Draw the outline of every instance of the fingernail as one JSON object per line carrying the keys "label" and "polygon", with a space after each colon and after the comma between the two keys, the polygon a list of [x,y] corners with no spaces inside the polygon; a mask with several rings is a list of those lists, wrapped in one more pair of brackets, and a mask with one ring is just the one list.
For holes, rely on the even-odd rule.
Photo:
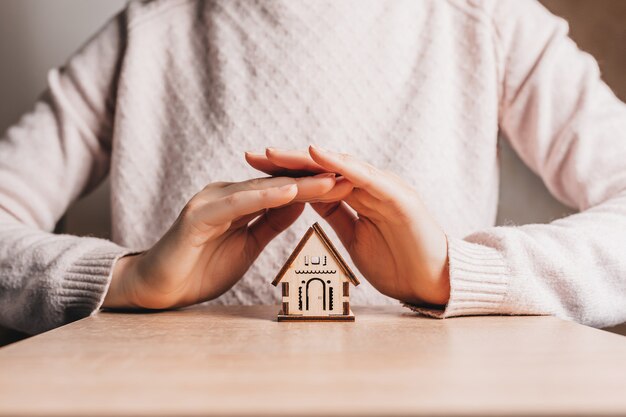
{"label": "fingernail", "polygon": [[319,173],[321,174],[314,175],[313,178],[319,178],[319,179],[335,177],[335,173]]}
{"label": "fingernail", "polygon": [[327,150],[317,145],[311,144],[310,147],[315,150],[319,152],[328,152]]}
{"label": "fingernail", "polygon": [[278,188],[279,190],[284,192],[289,191],[296,187],[296,184],[289,184],[282,186]]}

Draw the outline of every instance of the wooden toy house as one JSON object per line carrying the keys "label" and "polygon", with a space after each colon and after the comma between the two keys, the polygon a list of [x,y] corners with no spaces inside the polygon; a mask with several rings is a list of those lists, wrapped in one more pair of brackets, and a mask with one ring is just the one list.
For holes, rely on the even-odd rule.
{"label": "wooden toy house", "polygon": [[359,285],[359,281],[333,245],[319,224],[315,224],[309,228],[271,284],[277,286],[280,282],[282,286],[282,308],[278,315],[278,321],[323,321],[327,320],[336,321],[354,321],[354,315],[350,309],[349,294],[349,284]]}

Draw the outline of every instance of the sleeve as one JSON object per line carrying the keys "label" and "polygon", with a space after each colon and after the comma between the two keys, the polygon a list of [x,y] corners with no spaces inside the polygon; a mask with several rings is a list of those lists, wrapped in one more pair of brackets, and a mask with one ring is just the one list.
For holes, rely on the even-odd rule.
{"label": "sleeve", "polygon": [[63,68],[51,71],[48,76],[48,89],[30,112],[0,138],[0,325],[31,334],[41,332],[89,315],[100,307],[107,289],[114,261],[129,251],[106,240],[51,234],[52,230],[71,202],[96,186],[108,173],[111,148],[111,132],[117,78],[124,50],[125,14],[121,14],[110,22],[71,58]]}
{"label": "sleeve", "polygon": [[497,0],[489,13],[501,62],[500,128],[522,160],[539,176],[556,198],[581,212],[548,224],[513,227],[496,227],[476,232],[462,239],[449,238],[449,264],[451,291],[449,303],[443,310],[416,309],[421,312],[436,317],[489,314],[515,314],[552,315],[597,327],[613,325],[626,320],[626,105],[617,99],[600,77],[598,66],[591,56],[581,51],[567,35],[568,27],[563,20],[552,15],[535,1]]}

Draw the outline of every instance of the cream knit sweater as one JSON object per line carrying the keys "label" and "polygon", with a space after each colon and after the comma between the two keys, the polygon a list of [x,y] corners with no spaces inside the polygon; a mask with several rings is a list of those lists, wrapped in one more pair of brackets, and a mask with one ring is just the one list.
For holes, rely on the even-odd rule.
{"label": "cream knit sweater", "polygon": [[[356,155],[381,168],[393,170],[414,187],[449,236],[451,298],[445,310],[424,312],[441,317],[481,314],[551,314],[600,327],[626,321],[626,108],[601,80],[596,63],[567,37],[567,25],[531,0],[434,0],[430,1],[310,0],[236,1],[165,0],[133,2],[60,69],[49,72],[49,92],[0,141],[0,324],[34,334],[98,311],[118,256],[150,247],[165,232],[188,199],[210,181],[240,181],[258,175],[243,161],[243,152],[271,146],[302,149],[310,143]],[[499,131],[559,200],[582,212],[544,225],[493,227],[497,207]],[[279,295],[269,283],[315,215],[310,209],[294,225],[268,246],[240,283],[214,303],[276,303]],[[108,176],[112,179],[112,241],[50,233],[70,204]],[[366,283],[353,291],[353,304],[392,303]]]}

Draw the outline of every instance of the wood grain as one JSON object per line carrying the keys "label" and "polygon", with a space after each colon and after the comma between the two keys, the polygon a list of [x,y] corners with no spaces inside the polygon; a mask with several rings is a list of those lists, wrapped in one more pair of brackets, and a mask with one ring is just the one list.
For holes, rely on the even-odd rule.
{"label": "wood grain", "polygon": [[626,414],[626,338],[549,317],[484,317],[437,320],[419,317],[400,307],[353,308],[358,319],[353,323],[276,323],[277,306],[201,307],[151,314],[103,313],[0,349],[0,415],[298,415],[345,414],[357,415],[614,414]]}

